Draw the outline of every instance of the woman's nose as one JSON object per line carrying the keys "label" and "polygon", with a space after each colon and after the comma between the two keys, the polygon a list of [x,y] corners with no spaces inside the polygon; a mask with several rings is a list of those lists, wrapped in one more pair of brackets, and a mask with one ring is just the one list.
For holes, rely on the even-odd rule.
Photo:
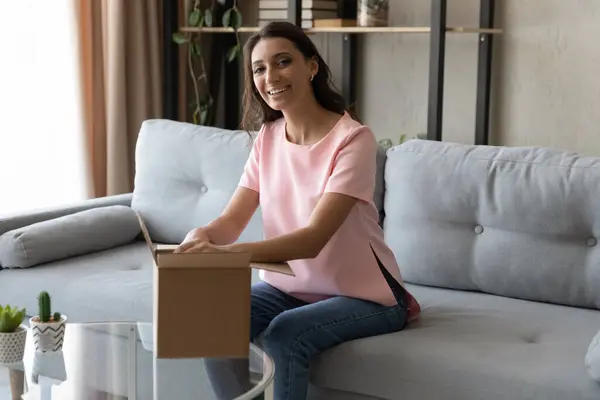
{"label": "woman's nose", "polygon": [[279,79],[279,75],[275,68],[267,68],[266,73],[266,82],[269,83],[277,82]]}

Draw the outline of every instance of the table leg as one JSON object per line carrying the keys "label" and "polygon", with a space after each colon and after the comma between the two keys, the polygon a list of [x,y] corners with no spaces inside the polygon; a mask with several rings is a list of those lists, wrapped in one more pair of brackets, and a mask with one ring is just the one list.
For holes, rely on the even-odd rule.
{"label": "table leg", "polygon": [[19,370],[13,370],[9,370],[10,381],[10,385],[12,400],[21,400],[24,393],[24,372]]}

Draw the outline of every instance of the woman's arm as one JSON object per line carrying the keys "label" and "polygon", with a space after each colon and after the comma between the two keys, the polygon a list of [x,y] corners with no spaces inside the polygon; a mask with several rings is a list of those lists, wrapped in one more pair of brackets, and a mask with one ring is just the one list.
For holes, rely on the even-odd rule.
{"label": "woman's arm", "polygon": [[252,254],[251,261],[256,262],[284,262],[297,259],[315,258],[343,223],[358,199],[339,193],[325,193],[316,206],[306,227],[278,237],[262,241],[221,246],[223,250],[235,252],[248,252]]}
{"label": "woman's arm", "polygon": [[259,205],[259,195],[256,191],[240,186],[238,186],[227,206],[223,211],[220,216],[205,226],[195,229],[189,233],[184,241],[175,252],[184,251],[192,247],[199,242],[208,241],[213,244],[218,245],[228,245],[236,241],[246,227]]}

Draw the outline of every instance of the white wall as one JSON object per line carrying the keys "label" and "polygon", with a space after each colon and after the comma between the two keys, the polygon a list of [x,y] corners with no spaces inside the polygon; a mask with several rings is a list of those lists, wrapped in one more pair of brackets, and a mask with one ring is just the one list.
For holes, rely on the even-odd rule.
{"label": "white wall", "polygon": [[[493,68],[494,87],[492,105],[492,144],[549,146],[600,156],[600,0],[497,0],[496,26],[504,29],[504,34],[494,36],[495,50]],[[360,39],[359,87],[360,115],[374,130],[379,137],[397,137],[402,133],[413,135],[426,130],[427,107],[428,49],[428,34],[368,34]],[[446,59],[444,123],[444,140],[473,143],[477,48],[477,35],[449,34],[447,38]],[[390,25],[427,25],[429,21],[429,0],[392,0],[390,12]],[[450,0],[448,4],[448,25],[474,26],[478,23],[479,0]]]}

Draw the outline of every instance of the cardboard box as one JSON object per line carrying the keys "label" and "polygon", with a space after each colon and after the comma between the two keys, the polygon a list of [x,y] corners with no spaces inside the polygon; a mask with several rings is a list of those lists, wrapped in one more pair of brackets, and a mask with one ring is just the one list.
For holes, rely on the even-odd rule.
{"label": "cardboard box", "polygon": [[250,263],[250,253],[172,253],[178,245],[154,245],[143,220],[142,215],[137,212],[141,229],[154,261],[153,282],[153,315],[154,349],[156,358],[196,358],[209,357],[232,358],[247,358],[249,353],[250,321],[250,293],[252,268],[264,269],[286,274],[294,275],[288,264]]}

